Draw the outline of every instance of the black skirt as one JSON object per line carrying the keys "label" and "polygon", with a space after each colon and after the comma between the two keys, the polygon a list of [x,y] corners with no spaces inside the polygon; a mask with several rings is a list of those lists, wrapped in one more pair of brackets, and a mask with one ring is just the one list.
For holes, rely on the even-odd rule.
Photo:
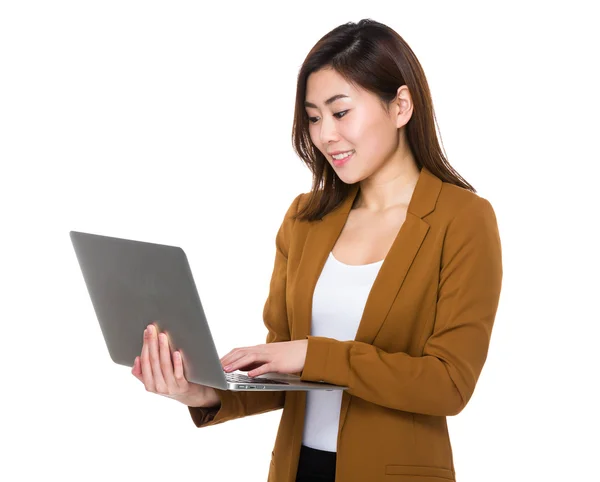
{"label": "black skirt", "polygon": [[296,478],[296,482],[335,482],[336,460],[336,452],[323,451],[302,445],[299,458],[299,463]]}

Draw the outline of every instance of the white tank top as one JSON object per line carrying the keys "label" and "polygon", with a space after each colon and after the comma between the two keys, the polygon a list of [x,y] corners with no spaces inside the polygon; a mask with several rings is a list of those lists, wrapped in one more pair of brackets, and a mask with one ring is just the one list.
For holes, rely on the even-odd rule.
{"label": "white tank top", "polygon": [[[342,341],[350,341],[355,339],[358,328],[369,293],[383,261],[362,265],[348,265],[339,261],[330,253],[315,287],[313,298],[311,328],[310,335],[332,338]],[[333,452],[337,452],[337,437],[342,396],[343,391],[307,391],[306,412],[302,443],[311,448]]]}

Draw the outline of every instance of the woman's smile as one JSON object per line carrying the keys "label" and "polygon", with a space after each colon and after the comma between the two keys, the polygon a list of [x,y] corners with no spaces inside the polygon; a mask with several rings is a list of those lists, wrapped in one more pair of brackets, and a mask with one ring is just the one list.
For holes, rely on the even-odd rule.
{"label": "woman's smile", "polygon": [[342,156],[343,157],[337,159],[332,156],[333,164],[337,167],[339,167],[347,163],[353,156],[355,152],[353,149],[349,154],[346,154]]}

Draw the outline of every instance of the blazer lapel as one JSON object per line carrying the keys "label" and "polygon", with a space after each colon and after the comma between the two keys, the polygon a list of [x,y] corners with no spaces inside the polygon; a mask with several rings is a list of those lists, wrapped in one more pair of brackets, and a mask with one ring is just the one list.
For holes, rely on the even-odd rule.
{"label": "blazer lapel", "polygon": [[[371,344],[375,338],[401,288],[412,263],[429,229],[429,225],[422,218],[433,211],[442,186],[442,181],[431,173],[427,168],[423,167],[410,200],[405,221],[401,227],[385,259],[375,280],[367,300],[355,339],[357,341]],[[310,333],[314,289],[327,259],[344,227],[360,187],[356,184],[347,198],[337,209],[312,225],[306,239],[302,259],[299,265],[294,306],[294,322],[292,326],[292,339],[305,339]],[[351,397],[345,391],[342,400],[339,430],[343,427]]]}
{"label": "blazer lapel", "polygon": [[356,183],[348,196],[341,205],[322,219],[313,223],[306,237],[302,258],[298,268],[297,286],[295,299],[294,322],[292,326],[292,339],[305,339],[309,335],[312,315],[312,301],[315,287],[329,254],[336,242],[346,222],[360,186]]}
{"label": "blazer lapel", "polygon": [[375,338],[401,288],[406,276],[421,245],[429,229],[429,224],[421,218],[433,211],[442,183],[423,167],[407,209],[406,218],[392,244],[388,253],[381,266],[366,302],[355,340],[366,343],[371,344]]}

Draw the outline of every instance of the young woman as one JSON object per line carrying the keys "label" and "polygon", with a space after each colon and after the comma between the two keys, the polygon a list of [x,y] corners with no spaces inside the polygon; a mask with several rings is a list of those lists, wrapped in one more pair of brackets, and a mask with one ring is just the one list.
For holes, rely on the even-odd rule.
{"label": "young woman", "polygon": [[185,381],[180,355],[170,349],[163,333],[159,338],[153,325],[147,331],[140,360],[134,363],[133,373],[150,391],[171,397],[187,405],[196,426],[203,427],[283,407],[269,474],[270,482],[396,480],[406,482],[455,481],[455,473],[445,417],[459,413],[469,401],[485,361],[501,289],[502,274],[501,245],[493,207],[451,168],[440,148],[436,134],[434,111],[425,75],[412,50],[394,30],[370,19],[341,25],[323,37],[307,55],[298,77],[293,134],[294,149],[313,173],[312,191],[298,195],[291,204],[277,233],[274,268],[263,315],[268,332],[266,344],[234,349],[221,359],[225,371],[243,370],[253,377],[270,371],[300,374],[302,379],[349,386],[345,392],[237,392],[217,390]]}

